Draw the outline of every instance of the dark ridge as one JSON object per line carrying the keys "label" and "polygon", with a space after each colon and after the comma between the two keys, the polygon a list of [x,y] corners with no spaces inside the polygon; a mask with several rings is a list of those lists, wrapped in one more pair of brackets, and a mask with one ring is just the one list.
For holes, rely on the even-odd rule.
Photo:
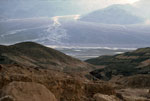
{"label": "dark ridge", "polygon": [[93,68],[92,66],[77,59],[71,57],[51,48],[46,47],[37,43],[31,42],[21,42],[23,43],[18,43],[13,45],[7,46],[0,46],[0,64],[11,64],[16,63],[22,65],[38,67],[45,68],[49,68],[66,71],[79,70],[87,70]]}
{"label": "dark ridge", "polygon": [[132,52],[127,52],[125,53],[112,56],[99,56],[101,57],[86,60],[86,62],[91,63],[91,64],[101,66],[99,65],[103,65],[106,67],[103,69],[97,69],[91,72],[91,74],[98,78],[98,79],[109,80],[113,77],[112,76],[122,75],[127,77],[128,76],[132,76],[142,74],[149,75],[150,73],[150,48],[148,47],[146,48],[141,48],[136,50]]}

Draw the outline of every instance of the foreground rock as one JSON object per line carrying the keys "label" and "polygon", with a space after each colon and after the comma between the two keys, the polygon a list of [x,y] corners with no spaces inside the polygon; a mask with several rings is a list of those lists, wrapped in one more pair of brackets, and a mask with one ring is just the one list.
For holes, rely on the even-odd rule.
{"label": "foreground rock", "polygon": [[95,94],[94,97],[96,101],[120,101],[116,96],[110,95],[99,94]]}
{"label": "foreground rock", "polygon": [[8,86],[3,87],[1,96],[1,100],[3,101],[4,99],[8,99],[8,98],[12,100],[13,101],[57,101],[54,95],[44,86],[43,85],[31,82],[13,82],[7,85]]}
{"label": "foreground rock", "polygon": [[150,101],[150,96],[149,89],[145,89],[133,88],[128,88],[126,89],[121,89],[117,91],[118,93],[118,94],[122,95],[123,100],[126,101]]}
{"label": "foreground rock", "polygon": [[[3,92],[0,92],[1,93],[5,92],[5,88],[7,90],[6,95],[9,94],[13,94],[8,88],[14,87],[12,88],[17,90],[12,90],[20,93],[15,93],[15,97],[18,97],[24,99],[24,95],[27,96],[36,94],[38,97],[43,98],[47,98],[44,96],[49,96],[47,95],[37,95],[43,92],[45,94],[44,92],[48,92],[47,90],[48,90],[53,93],[58,101],[90,101],[94,100],[93,95],[99,93],[107,95],[115,95],[115,91],[113,87],[112,88],[109,84],[102,82],[94,82],[87,79],[78,73],[78,74],[69,73],[65,73],[58,71],[55,70],[38,68],[15,65],[1,65],[0,76],[0,89],[3,89]],[[29,93],[26,95],[30,88],[28,87],[31,87],[31,91],[33,89],[35,89],[35,93],[34,90]],[[31,86],[29,86],[30,84],[34,86],[35,84],[35,88]],[[42,87],[37,86],[39,85],[39,84],[43,85]],[[26,83],[19,83],[21,82],[28,82]],[[44,90],[38,90],[39,88],[40,88]],[[34,97],[33,96],[33,101],[34,101]],[[19,94],[23,94],[23,95],[19,95]],[[16,86],[15,85],[17,85],[17,89]],[[18,83],[13,83],[16,82]],[[27,83],[30,82],[32,83]],[[45,89],[45,88],[46,87],[47,89]],[[21,88],[20,90],[18,89]],[[45,101],[47,100],[42,100]]]}

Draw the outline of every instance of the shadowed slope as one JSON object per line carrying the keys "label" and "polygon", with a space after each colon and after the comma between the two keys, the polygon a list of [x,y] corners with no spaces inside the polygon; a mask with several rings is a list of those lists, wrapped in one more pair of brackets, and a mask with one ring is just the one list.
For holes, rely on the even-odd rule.
{"label": "shadowed slope", "polygon": [[101,56],[97,58],[86,60],[86,62],[96,65],[103,65],[106,67],[102,69],[98,69],[91,72],[91,74],[92,74],[98,78],[101,79],[106,80],[110,80],[115,74],[115,76],[122,75],[126,77],[127,76],[132,76],[136,75],[141,74],[149,75],[150,73],[150,48],[143,48],[136,50],[132,52],[127,52],[125,53],[112,56]]}
{"label": "shadowed slope", "polygon": [[19,43],[14,45],[8,46],[0,46],[0,64],[18,64],[22,65],[38,67],[47,68],[55,69],[60,70],[66,71],[79,70],[87,70],[92,68],[91,65],[88,64],[76,59],[66,55],[58,51],[41,45],[36,43],[30,42],[22,42],[24,43]]}

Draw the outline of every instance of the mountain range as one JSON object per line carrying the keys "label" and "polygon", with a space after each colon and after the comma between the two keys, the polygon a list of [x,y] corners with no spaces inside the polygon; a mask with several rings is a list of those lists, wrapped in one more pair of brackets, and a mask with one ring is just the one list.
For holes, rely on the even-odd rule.
{"label": "mountain range", "polygon": [[[95,11],[83,16],[80,20],[82,21],[93,22],[99,23],[110,24],[119,24],[123,25],[134,24],[144,23],[144,18],[138,16],[132,13],[133,11],[133,9],[135,9],[133,6],[129,5],[114,5],[110,6],[106,8]],[[130,10],[132,11],[129,11]]]}
{"label": "mountain range", "polygon": [[80,46],[93,46],[122,47],[122,48],[127,47],[132,47],[132,48],[148,46],[150,42],[149,39],[149,25],[118,25],[102,24],[90,22],[78,21],[74,20],[64,21],[60,20],[63,18],[58,18],[60,25],[56,23],[56,25],[54,20],[50,18],[33,18],[31,19],[25,19],[11,20],[0,22],[1,29],[0,34],[0,43],[3,44],[10,44],[19,42],[24,41],[32,41],[47,45],[59,45],[63,46],[67,45]]}
{"label": "mountain range", "polygon": [[[1,21],[0,22],[0,43],[3,44],[11,44],[24,41],[32,41],[40,43],[45,45],[78,46],[94,46],[115,47],[119,47],[123,48],[125,47],[129,48],[130,47],[134,48],[145,47],[149,46],[150,41],[149,40],[150,35],[149,34],[149,25],[145,23],[146,19],[145,18],[141,16],[136,14],[137,9],[131,5],[113,5],[99,10],[97,10],[92,12],[84,15],[68,15],[58,16],[52,15],[55,17],[47,17],[35,16],[28,18],[21,18],[9,19]],[[1,2],[5,4],[7,2],[2,0]],[[39,0],[39,2],[45,3],[46,1],[43,2]],[[15,3],[19,3],[16,1],[11,4]]]}

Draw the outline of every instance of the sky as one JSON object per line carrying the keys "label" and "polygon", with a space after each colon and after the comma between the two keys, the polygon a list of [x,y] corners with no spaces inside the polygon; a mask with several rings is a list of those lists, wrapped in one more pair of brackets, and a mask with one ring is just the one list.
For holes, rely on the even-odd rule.
{"label": "sky", "polygon": [[[115,3],[130,3],[131,4],[140,0],[106,0],[104,1],[109,1]],[[99,0],[99,1],[100,1],[101,0]]]}
{"label": "sky", "polygon": [[[113,4],[135,4],[133,3],[140,1],[138,0],[57,0],[60,1],[65,1],[63,2],[67,1],[66,2],[70,1],[68,2],[72,1],[75,5],[77,3],[78,7],[80,7],[84,10],[87,11],[91,11],[99,9],[104,8]],[[52,0],[48,0],[52,2],[54,1]],[[75,1],[76,3],[74,3]]]}
{"label": "sky", "polygon": [[148,7],[149,9],[150,7],[150,0],[139,0],[139,1],[133,4],[135,6],[139,8],[141,8],[145,10],[148,10],[149,11]]}
{"label": "sky", "polygon": [[[132,9],[130,11],[137,15],[140,16],[144,17],[144,18],[150,18],[150,0],[79,0],[80,2],[79,6],[80,5],[81,6],[85,5],[84,8],[85,10],[83,11],[88,11],[90,12],[95,10],[104,8],[114,4],[129,4],[137,9],[132,11],[131,11]],[[148,22],[150,22],[150,20],[148,19],[147,23]]]}
{"label": "sky", "polygon": [[83,15],[89,13],[93,11],[107,7],[114,4],[130,4],[138,8],[137,13],[141,13],[137,15],[139,15],[144,12],[145,13],[141,15],[145,15],[150,17],[150,10],[147,9],[150,9],[150,0],[0,0],[0,14],[1,12],[0,18],[6,18],[7,16],[13,18],[17,17],[19,18],[26,17],[47,16],[51,17],[56,16],[71,15],[76,14]]}
{"label": "sky", "polygon": [[145,23],[150,23],[150,0],[139,0],[139,1],[134,3],[134,4],[131,5],[137,8],[137,9],[136,13],[140,15],[140,13],[143,17],[147,18],[147,22]]}
{"label": "sky", "polygon": [[[89,9],[95,8],[97,9],[98,8],[103,8],[113,4],[132,4],[140,0],[77,0],[75,1],[80,1],[79,4],[80,5],[84,5],[89,7]],[[64,0],[66,1],[68,0]],[[90,7],[91,5],[91,8]]]}
{"label": "sky", "polygon": [[[90,2],[95,2],[95,3],[102,4],[103,3],[104,5],[107,5],[107,4],[126,4],[126,3],[129,3],[131,4],[140,0],[85,0]],[[82,0],[81,0],[82,1]],[[84,1],[84,0],[83,1]]]}

